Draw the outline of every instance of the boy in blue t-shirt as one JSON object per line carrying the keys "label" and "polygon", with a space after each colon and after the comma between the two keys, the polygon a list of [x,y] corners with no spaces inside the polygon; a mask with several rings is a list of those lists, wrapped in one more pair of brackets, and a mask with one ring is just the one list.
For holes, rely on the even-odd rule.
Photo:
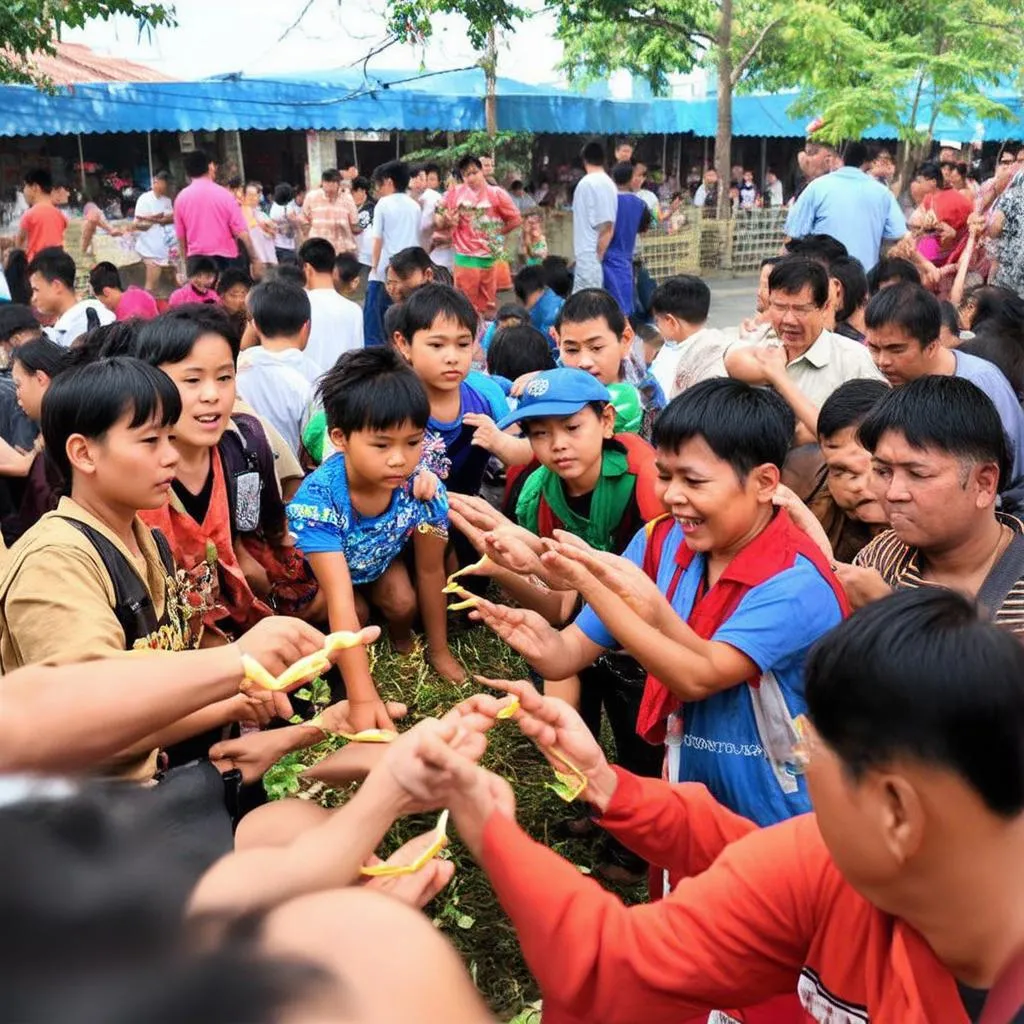
{"label": "boy in blue t-shirt", "polygon": [[[419,501],[412,492],[430,410],[422,384],[391,348],[372,348],[347,351],[321,380],[318,391],[327,415],[328,437],[337,451],[303,482],[288,508],[289,524],[326,597],[331,630],[358,630],[372,603],[385,614],[396,649],[408,650],[412,644],[411,629],[418,610],[426,631],[429,663],[446,678],[461,681],[466,675],[447,647],[444,553],[447,540],[447,493],[440,484],[432,501]],[[388,715],[376,692],[363,648],[344,650],[339,659],[352,709],[354,730],[390,726]],[[415,587],[401,555],[411,537],[415,555]]]}
{"label": "boy in blue t-shirt", "polygon": [[541,265],[526,265],[514,278],[514,288],[517,298],[529,312],[530,323],[548,339],[553,349],[557,349],[557,341],[553,331],[565,301],[548,286],[546,274]]}
{"label": "boy in blue t-shirt", "polygon": [[764,826],[811,809],[804,781],[791,762],[796,717],[806,711],[801,670],[812,643],[840,622],[849,605],[821,552],[772,500],[795,425],[793,413],[775,393],[723,378],[699,383],[675,399],[658,418],[654,433],[662,501],[672,514],[638,531],[621,559],[561,544],[540,559],[550,572],[574,585],[587,604],[573,624],[559,631],[534,612],[479,602],[478,615],[523,655],[544,678],[562,679],[588,666],[605,650],[622,647],[642,664],[649,674],[636,728],[650,742],[668,741],[670,780],[702,782],[723,805]]}

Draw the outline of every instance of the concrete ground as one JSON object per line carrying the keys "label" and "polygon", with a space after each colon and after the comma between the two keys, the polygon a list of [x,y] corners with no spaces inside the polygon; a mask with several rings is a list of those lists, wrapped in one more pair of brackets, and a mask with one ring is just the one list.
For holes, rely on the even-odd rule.
{"label": "concrete ground", "polygon": [[742,320],[754,314],[758,275],[745,275],[737,278],[719,278],[707,279],[712,295],[708,326],[720,329],[737,326]]}

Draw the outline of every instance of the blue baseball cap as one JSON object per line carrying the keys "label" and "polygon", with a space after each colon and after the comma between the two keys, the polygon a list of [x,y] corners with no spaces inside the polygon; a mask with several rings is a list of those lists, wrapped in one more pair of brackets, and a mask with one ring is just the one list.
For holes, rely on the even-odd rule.
{"label": "blue baseball cap", "polygon": [[611,403],[610,391],[597,378],[580,369],[563,367],[541,372],[530,380],[519,400],[518,408],[500,421],[498,427],[503,430],[512,424],[528,418],[556,417],[570,417],[592,402]]}

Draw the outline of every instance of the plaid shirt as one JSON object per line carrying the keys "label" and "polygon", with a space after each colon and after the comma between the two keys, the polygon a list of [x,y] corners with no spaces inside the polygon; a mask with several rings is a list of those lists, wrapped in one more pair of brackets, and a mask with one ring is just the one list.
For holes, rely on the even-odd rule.
{"label": "plaid shirt", "polygon": [[358,213],[354,201],[348,192],[341,191],[332,203],[321,188],[309,192],[303,205],[303,214],[310,225],[309,238],[323,238],[331,242],[337,254],[357,252],[353,229],[359,225]]}

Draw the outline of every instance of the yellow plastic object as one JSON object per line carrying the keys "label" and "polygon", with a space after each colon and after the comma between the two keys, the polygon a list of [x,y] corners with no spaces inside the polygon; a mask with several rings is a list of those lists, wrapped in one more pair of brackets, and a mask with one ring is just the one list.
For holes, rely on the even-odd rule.
{"label": "yellow plastic object", "polygon": [[556,782],[545,784],[563,800],[568,803],[578,798],[587,787],[587,779],[583,772],[563,754],[556,748],[550,748],[549,753],[569,769],[569,773],[554,771]]}
{"label": "yellow plastic object", "polygon": [[361,641],[359,633],[344,630],[332,633],[326,637],[323,650],[326,654],[330,654],[340,650],[352,648],[360,645]]}
{"label": "yellow plastic object", "polygon": [[266,690],[275,690],[279,688],[275,677],[263,667],[261,663],[250,655],[243,654],[241,660],[245,679]]}
{"label": "yellow plastic object", "polygon": [[474,608],[479,605],[479,597],[474,596],[467,599],[448,606],[447,607],[447,611],[459,611]]}
{"label": "yellow plastic object", "polygon": [[478,561],[451,574],[447,579],[446,584],[442,592],[448,594],[456,593],[461,589],[453,582],[457,579],[462,576],[471,574],[477,570],[484,567],[490,559],[485,553]]}
{"label": "yellow plastic object", "polygon": [[390,730],[376,729],[368,729],[353,734],[344,732],[335,734],[343,738],[353,742],[374,743],[380,744],[393,742],[398,737],[398,733]]}
{"label": "yellow plastic object", "polygon": [[449,814],[448,810],[444,810],[441,814],[435,829],[433,841],[414,861],[406,865],[394,865],[382,864],[362,867],[359,874],[370,877],[392,877],[416,873],[446,847],[448,842],[447,829]]}
{"label": "yellow plastic object", "polygon": [[497,712],[495,716],[497,720],[506,720],[513,717],[520,707],[520,702],[518,698],[514,698],[512,702]]}
{"label": "yellow plastic object", "polygon": [[330,659],[323,649],[300,659],[292,665],[276,679],[274,689],[284,689],[315,678],[320,675],[331,667]]}

